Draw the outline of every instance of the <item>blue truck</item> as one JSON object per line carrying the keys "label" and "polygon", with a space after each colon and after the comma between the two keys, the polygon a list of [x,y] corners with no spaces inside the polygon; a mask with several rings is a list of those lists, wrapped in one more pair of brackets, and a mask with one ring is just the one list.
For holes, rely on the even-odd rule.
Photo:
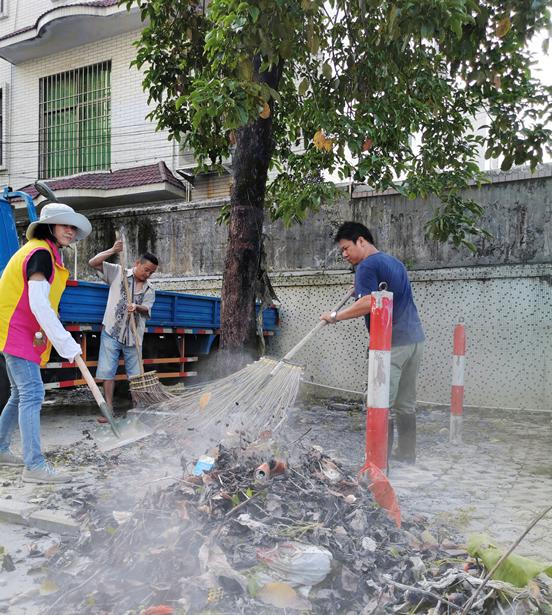
{"label": "blue truck", "polygon": [[[192,368],[199,358],[208,355],[217,348],[220,335],[220,297],[157,290],[151,317],[147,322],[143,346],[143,356],[146,369],[154,367],[160,378],[169,382],[198,375]],[[83,359],[93,372],[97,364],[101,326],[109,289],[106,284],[73,280],[69,280],[60,304],[59,314],[62,322],[80,344],[83,350]],[[9,200],[18,199],[25,201],[29,222],[38,218],[33,200],[28,194],[5,187],[0,197],[0,275],[11,257],[20,248],[13,207]],[[46,390],[84,385],[79,371],[73,364],[59,358],[53,350],[51,359],[42,372]],[[278,312],[274,306],[263,311],[263,334],[267,337],[273,336],[278,329]],[[9,386],[3,358],[0,353],[0,410],[4,405],[9,395]],[[125,373],[118,373],[116,380],[126,380]],[[124,371],[121,360],[119,371]]]}

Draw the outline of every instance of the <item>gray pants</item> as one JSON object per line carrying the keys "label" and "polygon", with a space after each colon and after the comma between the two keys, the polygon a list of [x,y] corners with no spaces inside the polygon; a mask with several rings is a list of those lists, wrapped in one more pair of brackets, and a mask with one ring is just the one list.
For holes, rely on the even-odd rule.
{"label": "gray pants", "polygon": [[423,356],[424,342],[400,346],[393,346],[391,350],[391,363],[390,386],[389,405],[393,415],[408,414],[414,414],[416,405],[416,382],[419,369]]}

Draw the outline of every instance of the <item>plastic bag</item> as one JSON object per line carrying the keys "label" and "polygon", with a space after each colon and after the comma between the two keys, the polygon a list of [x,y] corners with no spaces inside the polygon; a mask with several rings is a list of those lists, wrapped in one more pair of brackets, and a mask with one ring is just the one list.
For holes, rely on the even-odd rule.
{"label": "plastic bag", "polygon": [[322,547],[294,541],[277,544],[274,548],[257,550],[257,558],[267,566],[283,580],[292,584],[309,585],[315,585],[323,581],[330,571],[333,557],[330,551]]}

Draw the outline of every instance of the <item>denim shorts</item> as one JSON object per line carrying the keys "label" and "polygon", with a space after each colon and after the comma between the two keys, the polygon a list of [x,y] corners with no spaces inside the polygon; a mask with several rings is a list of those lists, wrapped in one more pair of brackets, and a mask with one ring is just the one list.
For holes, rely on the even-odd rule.
{"label": "denim shorts", "polygon": [[126,372],[129,377],[140,374],[140,369],[138,356],[136,347],[125,345],[102,330],[98,364],[96,372],[96,378],[103,380],[110,380],[114,378],[116,374],[120,357],[122,352],[124,359]]}

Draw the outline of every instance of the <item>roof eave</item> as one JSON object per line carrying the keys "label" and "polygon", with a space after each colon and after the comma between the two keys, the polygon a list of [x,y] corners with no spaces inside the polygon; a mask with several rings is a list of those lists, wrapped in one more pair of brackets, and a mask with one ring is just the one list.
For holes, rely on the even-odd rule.
{"label": "roof eave", "polygon": [[[56,189],[55,193],[58,200],[79,209],[84,209],[125,205],[141,204],[145,203],[189,198],[189,192],[184,186],[180,188],[168,182],[155,183],[129,187],[115,188],[64,188]],[[25,203],[13,201],[13,204],[18,208],[25,208]],[[41,195],[34,199],[37,206],[44,199]]]}

